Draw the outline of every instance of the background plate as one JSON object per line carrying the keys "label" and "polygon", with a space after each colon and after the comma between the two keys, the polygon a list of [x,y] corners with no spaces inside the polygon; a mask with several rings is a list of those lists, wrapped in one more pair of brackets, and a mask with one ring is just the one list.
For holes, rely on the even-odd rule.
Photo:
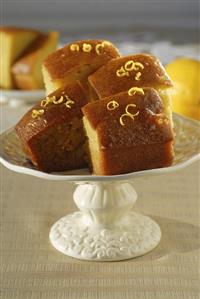
{"label": "background plate", "polygon": [[38,101],[45,96],[45,90],[2,90],[1,88],[0,93],[0,103],[2,103],[13,102],[10,104],[16,104],[15,101],[17,101],[17,103],[33,103]]}

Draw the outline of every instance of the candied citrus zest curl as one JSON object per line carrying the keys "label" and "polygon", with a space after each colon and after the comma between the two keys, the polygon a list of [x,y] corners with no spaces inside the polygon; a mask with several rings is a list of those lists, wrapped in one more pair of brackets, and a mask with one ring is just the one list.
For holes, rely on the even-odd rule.
{"label": "candied citrus zest curl", "polygon": [[79,51],[79,45],[77,44],[71,44],[70,47],[71,51]]}
{"label": "candied citrus zest curl", "polygon": [[145,94],[143,89],[138,87],[133,87],[128,90],[128,95],[131,96],[135,95],[137,93],[143,95]]}
{"label": "candied citrus zest curl", "polygon": [[113,110],[117,108],[118,106],[119,108],[119,103],[117,101],[113,100],[107,103],[107,109],[109,110]]}

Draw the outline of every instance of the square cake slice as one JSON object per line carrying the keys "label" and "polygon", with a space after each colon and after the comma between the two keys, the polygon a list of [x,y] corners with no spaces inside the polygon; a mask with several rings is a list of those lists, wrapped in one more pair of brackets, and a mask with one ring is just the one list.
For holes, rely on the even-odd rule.
{"label": "square cake slice", "polygon": [[87,88],[88,82],[88,76],[94,72],[100,67],[112,59],[120,56],[118,51],[113,44],[107,41],[101,40],[82,40],[80,41],[76,41],[65,46],[49,55],[45,60],[43,64],[43,72],[44,80],[46,88],[48,94],[59,88],[65,84],[75,80],[79,80],[83,84],[85,88]]}
{"label": "square cake slice", "polygon": [[83,121],[86,134],[88,138],[91,166],[95,175],[114,175],[155,168],[165,167],[171,165],[173,158],[173,140],[174,140],[172,127],[170,122],[164,111],[163,103],[159,96],[158,92],[152,88],[142,88],[134,87],[129,90],[103,99],[99,101],[89,103],[82,108],[84,116]]}
{"label": "square cake slice", "polygon": [[171,99],[168,91],[173,85],[170,79],[160,61],[154,56],[143,53],[120,57],[111,60],[101,67],[96,72],[89,76],[89,82],[99,98],[104,98],[125,91],[129,90],[133,86],[142,87],[151,87],[157,90],[163,102],[165,112],[172,123]]}
{"label": "square cake slice", "polygon": [[36,167],[41,170],[47,172],[60,171],[64,171],[79,168],[86,166],[84,155],[85,155],[85,137],[83,129],[82,116],[81,108],[87,103],[87,97],[83,88],[78,81],[66,85],[51,94],[47,97],[43,99],[24,115],[15,128],[21,142],[23,148],[27,156]]}

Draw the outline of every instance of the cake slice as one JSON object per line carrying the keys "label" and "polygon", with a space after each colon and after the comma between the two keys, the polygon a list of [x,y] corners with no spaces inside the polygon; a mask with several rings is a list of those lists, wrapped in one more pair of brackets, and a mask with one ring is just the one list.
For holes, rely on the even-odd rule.
{"label": "cake slice", "polygon": [[84,167],[86,163],[84,157],[85,153],[84,150],[85,136],[83,130],[81,106],[82,108],[87,102],[87,97],[83,88],[79,82],[74,82],[64,86],[60,89],[54,92],[37,104],[29,111],[24,116],[15,127],[17,134],[21,141],[24,151],[35,166],[39,169],[47,172],[69,170]]}
{"label": "cake slice", "polygon": [[165,111],[172,124],[171,100],[168,92],[168,88],[173,87],[172,83],[160,61],[155,57],[151,55],[145,54],[137,54],[118,58],[112,60],[108,62],[89,77],[89,82],[95,91],[99,98],[102,98],[119,93],[123,91],[127,91],[129,89],[133,86],[140,87],[151,87],[157,90],[163,102]]}
{"label": "cake slice", "polygon": [[86,134],[88,138],[91,164],[94,174],[99,175],[114,175],[155,168],[165,167],[171,165],[173,158],[173,133],[170,121],[164,112],[164,107],[161,99],[157,91],[152,88],[138,88],[133,87],[128,91],[113,95],[96,102],[89,103],[82,108],[84,116],[83,121]]}
{"label": "cake slice", "polygon": [[14,88],[11,71],[11,67],[14,62],[39,34],[40,33],[34,30],[11,27],[0,27],[0,57],[1,55],[0,64],[0,87],[4,89],[10,89]]}
{"label": "cake slice", "polygon": [[13,78],[15,85],[18,89],[31,90],[44,88],[44,85],[42,73],[42,64],[45,58],[51,53],[56,50],[58,41],[58,32],[51,32],[47,34],[41,34],[28,48],[23,54],[21,58],[16,61],[12,68]]}
{"label": "cake slice", "polygon": [[64,84],[76,80],[80,80],[86,89],[90,92],[87,84],[87,80],[88,76],[94,72],[100,67],[112,59],[120,56],[118,51],[110,42],[101,40],[83,40],[74,42],[56,51],[48,56],[45,60],[43,66],[43,71],[44,81],[46,86],[47,94],[50,93],[59,88]]}

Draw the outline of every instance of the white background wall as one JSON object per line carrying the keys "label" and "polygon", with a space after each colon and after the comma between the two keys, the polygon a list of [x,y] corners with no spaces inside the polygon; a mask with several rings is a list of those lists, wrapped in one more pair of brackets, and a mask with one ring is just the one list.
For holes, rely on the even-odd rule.
{"label": "white background wall", "polygon": [[120,33],[121,39],[125,33],[136,33],[142,30],[159,31],[159,38],[162,38],[162,34],[166,34],[170,38],[178,41],[198,41],[198,32],[200,4],[199,0],[135,0],[129,1],[123,0],[119,1],[106,0],[102,1],[92,0],[88,1],[50,0],[1,0],[1,23],[8,25],[13,25],[34,27],[42,29],[56,29],[61,31],[65,34],[72,35],[86,34],[90,35],[115,34]]}

